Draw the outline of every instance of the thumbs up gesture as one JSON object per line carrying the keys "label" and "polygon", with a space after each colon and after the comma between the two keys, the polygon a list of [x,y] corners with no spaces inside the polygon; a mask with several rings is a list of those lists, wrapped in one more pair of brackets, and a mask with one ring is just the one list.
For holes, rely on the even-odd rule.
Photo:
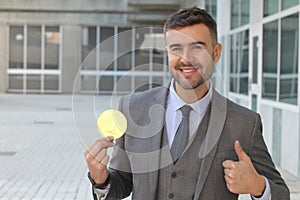
{"label": "thumbs up gesture", "polygon": [[259,175],[254,167],[250,158],[244,151],[240,145],[239,141],[237,140],[234,145],[235,151],[238,157],[238,161],[227,160],[222,163],[224,170],[224,176],[228,190],[233,193],[240,194],[251,194],[252,196],[259,197],[263,195],[266,185],[265,180],[263,176]]}

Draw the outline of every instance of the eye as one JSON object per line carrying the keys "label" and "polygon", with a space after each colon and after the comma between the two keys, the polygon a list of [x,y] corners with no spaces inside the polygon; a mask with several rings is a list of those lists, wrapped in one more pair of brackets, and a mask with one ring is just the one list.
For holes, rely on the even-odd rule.
{"label": "eye", "polygon": [[203,49],[201,45],[195,45],[191,48],[194,49]]}
{"label": "eye", "polygon": [[171,52],[178,52],[182,51],[182,48],[180,47],[173,47],[169,50],[171,50]]}

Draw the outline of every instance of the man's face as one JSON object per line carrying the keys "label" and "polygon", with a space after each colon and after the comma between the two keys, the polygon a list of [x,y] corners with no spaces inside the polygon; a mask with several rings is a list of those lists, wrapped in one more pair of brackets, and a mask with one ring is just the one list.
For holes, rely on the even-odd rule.
{"label": "man's face", "polygon": [[170,71],[175,81],[176,86],[180,86],[184,89],[196,89],[211,78],[214,70],[214,64],[219,60],[221,51],[221,45],[216,43],[213,39],[208,27],[203,24],[196,24],[191,26],[187,26],[179,29],[168,29],[165,35],[166,41]]}

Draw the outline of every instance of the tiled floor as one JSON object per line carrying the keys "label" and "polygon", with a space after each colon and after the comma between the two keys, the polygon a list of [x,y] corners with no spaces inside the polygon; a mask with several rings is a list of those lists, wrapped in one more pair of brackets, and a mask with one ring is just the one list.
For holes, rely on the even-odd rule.
{"label": "tiled floor", "polygon": [[[95,99],[94,96],[80,95],[75,96],[67,95],[32,95],[0,94],[0,200],[27,200],[31,199],[40,200],[58,200],[62,199],[69,200],[91,200],[91,190],[89,182],[86,177],[87,169],[83,155],[84,148],[99,136],[97,132],[96,123],[96,119],[99,114],[106,109],[117,107],[118,97],[98,96]],[[300,200],[300,181],[293,176],[282,170],[282,173],[286,180],[292,193],[291,196],[293,200]],[[250,199],[244,196],[239,199]]]}

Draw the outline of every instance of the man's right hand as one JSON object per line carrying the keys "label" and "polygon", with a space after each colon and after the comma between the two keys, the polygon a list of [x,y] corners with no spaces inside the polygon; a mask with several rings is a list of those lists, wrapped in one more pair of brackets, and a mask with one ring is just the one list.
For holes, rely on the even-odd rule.
{"label": "man's right hand", "polygon": [[108,154],[107,153],[107,148],[115,146],[114,145],[113,140],[115,139],[111,136],[109,136],[105,138],[98,139],[94,142],[93,142],[91,146],[87,148],[84,152],[85,159],[86,161],[92,178],[96,184],[101,184],[105,182],[108,176],[107,164],[108,164],[109,159],[110,159]]}

